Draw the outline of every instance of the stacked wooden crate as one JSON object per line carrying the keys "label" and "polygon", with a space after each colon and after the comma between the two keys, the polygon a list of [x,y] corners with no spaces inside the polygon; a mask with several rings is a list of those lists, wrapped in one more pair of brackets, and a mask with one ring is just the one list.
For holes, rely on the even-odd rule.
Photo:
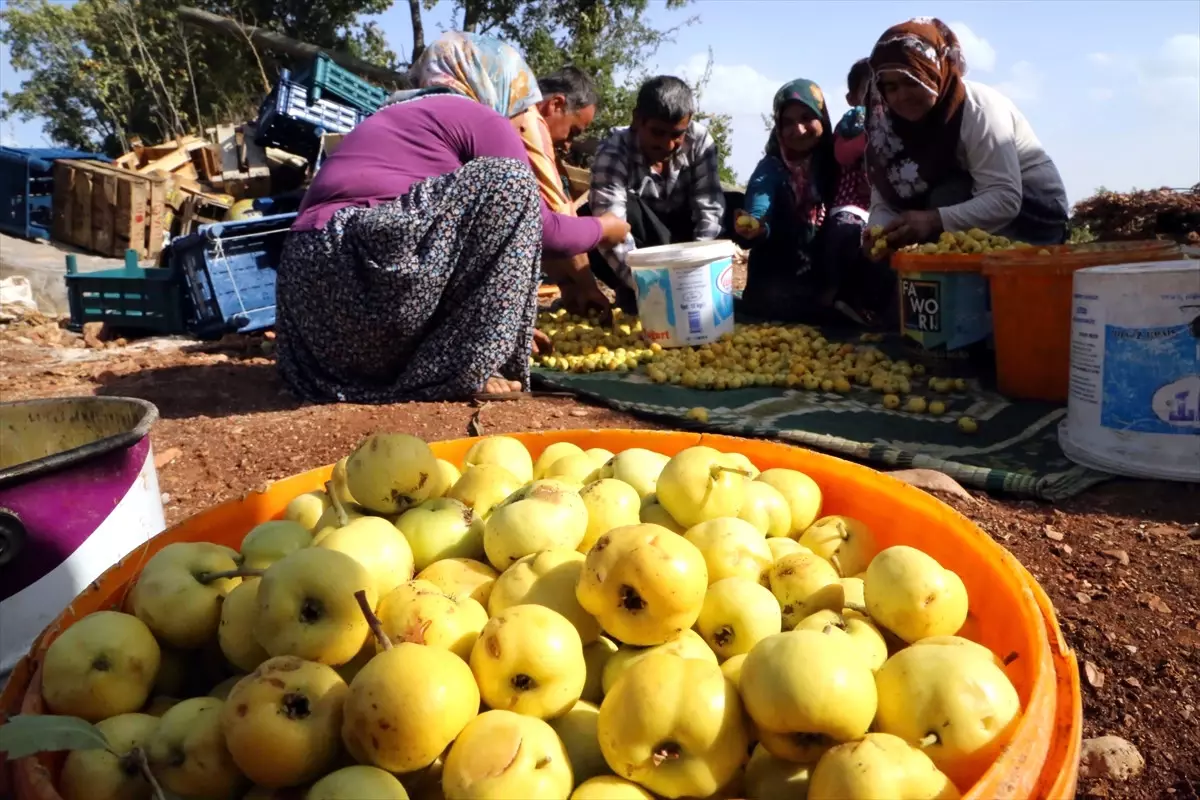
{"label": "stacked wooden crate", "polygon": [[169,178],[159,173],[143,174],[123,169],[114,165],[92,161],[60,160],[55,162],[52,235],[55,239],[103,255],[121,257],[131,248],[143,259],[156,259],[164,243],[163,231]]}

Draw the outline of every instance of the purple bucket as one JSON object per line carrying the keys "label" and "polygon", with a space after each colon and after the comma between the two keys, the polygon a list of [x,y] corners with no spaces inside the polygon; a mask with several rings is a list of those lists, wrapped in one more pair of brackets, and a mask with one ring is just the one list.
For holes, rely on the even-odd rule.
{"label": "purple bucket", "polygon": [[78,397],[0,403],[0,675],[7,673],[28,650],[41,631],[83,590],[107,568],[166,527],[148,433],[159,413],[153,404],[139,399],[114,397]]}

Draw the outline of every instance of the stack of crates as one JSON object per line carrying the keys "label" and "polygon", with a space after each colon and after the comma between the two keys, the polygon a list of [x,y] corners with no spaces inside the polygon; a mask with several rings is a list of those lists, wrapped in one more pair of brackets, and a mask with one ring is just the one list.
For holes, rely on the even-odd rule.
{"label": "stack of crates", "polygon": [[372,114],[380,108],[386,99],[388,93],[383,89],[373,85],[340,66],[324,53],[319,53],[308,68],[294,79],[308,88],[309,104],[317,103],[326,95],[337,102],[352,106],[365,116]]}
{"label": "stack of crates", "polygon": [[54,191],[54,161],[61,159],[110,161],[109,157],[99,154],[65,149],[0,147],[0,231],[28,239],[50,239],[53,217],[52,200]]}

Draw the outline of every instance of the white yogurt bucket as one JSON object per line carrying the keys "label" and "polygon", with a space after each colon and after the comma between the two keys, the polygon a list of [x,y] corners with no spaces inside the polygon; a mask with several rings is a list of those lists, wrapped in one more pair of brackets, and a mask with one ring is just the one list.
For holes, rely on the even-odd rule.
{"label": "white yogurt bucket", "polygon": [[653,343],[666,347],[697,346],[716,342],[722,335],[733,331],[733,243],[728,240],[712,240],[638,249],[628,255],[627,262],[635,278],[638,312],[645,336]]}
{"label": "white yogurt bucket", "polygon": [[1070,386],[1067,417],[1059,428],[1059,443],[1069,459],[1088,467],[1126,476],[1194,482],[1200,482],[1200,263],[1189,260],[1104,266],[1078,270],[1074,275]]}

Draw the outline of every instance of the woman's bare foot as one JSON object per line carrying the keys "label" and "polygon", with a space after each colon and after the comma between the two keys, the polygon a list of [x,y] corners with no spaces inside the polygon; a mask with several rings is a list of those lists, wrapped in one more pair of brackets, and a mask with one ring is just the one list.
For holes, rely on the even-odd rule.
{"label": "woman's bare foot", "polygon": [[498,376],[493,376],[486,381],[483,391],[490,394],[497,394],[522,391],[522,387],[520,381],[511,381]]}

